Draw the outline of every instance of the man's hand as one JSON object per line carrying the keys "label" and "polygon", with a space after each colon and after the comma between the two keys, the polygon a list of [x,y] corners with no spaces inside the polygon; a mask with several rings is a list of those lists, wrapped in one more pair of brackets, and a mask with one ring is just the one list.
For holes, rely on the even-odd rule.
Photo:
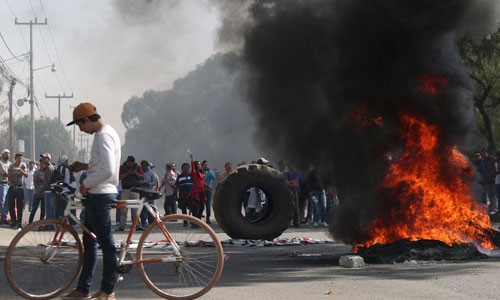
{"label": "man's hand", "polygon": [[80,192],[84,197],[87,193],[87,189],[88,190],[82,183],[80,186]]}
{"label": "man's hand", "polygon": [[78,172],[83,170],[87,170],[88,169],[88,165],[85,163],[83,163],[76,161],[74,163],[68,166],[69,170],[73,172]]}

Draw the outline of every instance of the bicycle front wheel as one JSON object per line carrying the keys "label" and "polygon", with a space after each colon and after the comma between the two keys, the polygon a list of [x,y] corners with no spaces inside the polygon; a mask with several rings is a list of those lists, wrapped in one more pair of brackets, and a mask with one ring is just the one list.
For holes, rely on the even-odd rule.
{"label": "bicycle front wheel", "polygon": [[19,295],[27,299],[51,299],[63,293],[73,282],[80,272],[82,265],[82,244],[76,231],[71,227],[58,220],[43,220],[28,225],[14,237],[7,250],[5,260],[5,274],[10,287]]}
{"label": "bicycle front wheel", "polygon": [[[139,273],[149,288],[158,295],[167,299],[195,299],[205,294],[216,284],[222,273],[224,259],[222,246],[215,233],[210,227],[199,219],[188,215],[175,214],[162,217],[162,225],[153,224],[143,233],[138,244],[137,255],[138,260],[143,262],[138,264]],[[180,248],[180,252],[176,253],[168,238],[162,230],[163,225]]]}

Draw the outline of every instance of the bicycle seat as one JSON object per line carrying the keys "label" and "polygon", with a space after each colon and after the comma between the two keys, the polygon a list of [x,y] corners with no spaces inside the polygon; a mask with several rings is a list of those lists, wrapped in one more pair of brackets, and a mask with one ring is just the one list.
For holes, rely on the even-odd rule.
{"label": "bicycle seat", "polygon": [[66,188],[68,189],[70,193],[74,193],[76,189],[68,184],[60,181],[52,184],[50,184],[50,190],[56,193],[62,193],[65,187]]}
{"label": "bicycle seat", "polygon": [[138,193],[140,196],[145,198],[151,200],[159,199],[162,195],[162,193],[161,192],[153,191],[147,191],[143,189],[135,187],[133,188],[131,188],[130,191],[133,192]]}

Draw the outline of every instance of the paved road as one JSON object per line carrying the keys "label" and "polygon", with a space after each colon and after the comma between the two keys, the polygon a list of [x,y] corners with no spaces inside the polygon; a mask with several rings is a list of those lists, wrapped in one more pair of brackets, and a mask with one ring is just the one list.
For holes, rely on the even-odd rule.
{"label": "paved road", "polygon": [[[407,263],[392,265],[369,265],[359,269],[347,269],[338,266],[338,257],[350,253],[350,247],[340,243],[309,245],[256,247],[225,245],[224,249],[228,257],[223,274],[217,286],[202,299],[347,299],[464,299],[500,299],[500,253],[492,253],[490,258],[465,262],[447,262]],[[135,267],[131,273],[125,275],[125,280],[117,284],[117,295],[119,299],[158,299],[144,285]],[[287,229],[283,237],[309,237],[317,239],[328,239],[325,228],[300,227]],[[0,227],[0,267],[3,269],[3,261],[6,246],[15,233],[12,229]],[[4,270],[0,270],[0,299],[18,299],[7,285],[4,276]],[[229,238],[219,230],[217,225],[213,225],[222,240]],[[101,269],[97,269],[96,275],[98,283]]]}

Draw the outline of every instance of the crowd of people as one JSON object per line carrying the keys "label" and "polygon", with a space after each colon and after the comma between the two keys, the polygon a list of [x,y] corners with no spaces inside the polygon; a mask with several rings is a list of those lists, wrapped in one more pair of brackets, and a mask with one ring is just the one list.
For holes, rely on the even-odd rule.
{"label": "crowd of people", "polygon": [[[211,225],[213,192],[217,184],[233,171],[233,162],[226,162],[222,173],[212,170],[208,161],[196,161],[191,153],[189,162],[182,163],[180,172],[174,162],[167,163],[161,178],[155,170],[156,166],[145,158],[137,162],[133,155],[129,155],[119,168],[118,199],[139,199],[139,194],[131,191],[132,188],[137,187],[152,191],[161,191],[164,195],[163,209],[159,209],[154,200],[148,200],[159,213],[166,215],[178,213],[189,214],[204,220]],[[0,200],[1,222],[13,228],[22,229],[24,208],[26,205],[30,213],[27,223],[32,223],[38,211],[40,220],[61,217],[64,212],[65,205],[50,188],[50,184],[62,181],[74,187],[78,185],[76,178],[80,174],[75,174],[69,167],[68,156],[61,155],[55,165],[49,152],[40,154],[38,163],[31,161],[26,164],[21,153],[16,154],[14,162],[10,162],[10,150],[3,149],[0,161]],[[303,224],[317,226],[327,226],[327,210],[338,205],[338,198],[333,187],[326,185],[322,176],[320,164],[315,164],[304,177],[293,164],[280,161],[277,166],[291,186],[294,193],[297,209],[292,224],[296,226]],[[256,187],[248,189],[244,201],[244,211],[247,219],[254,219],[262,212],[266,202],[266,193]],[[129,209],[116,209],[116,231],[125,231]],[[144,230],[153,220],[145,208],[140,213],[140,222],[136,230]],[[262,158],[251,163],[268,165],[269,161]],[[137,212],[131,208],[130,224]]]}
{"label": "crowd of people", "polygon": [[51,191],[50,184],[60,181],[70,184],[75,181],[74,173],[68,169],[68,157],[63,155],[59,158],[57,166],[53,164],[51,155],[47,153],[40,154],[40,158],[38,164],[33,161],[29,161],[27,165],[23,160],[23,154],[19,153],[15,154],[14,162],[10,162],[10,153],[9,149],[3,149],[0,162],[0,199],[1,223],[17,229],[21,231],[23,224],[23,214],[26,204],[30,213],[28,223],[32,223],[37,212],[40,208],[40,219],[50,219],[57,218],[63,215],[64,211],[65,203]]}

